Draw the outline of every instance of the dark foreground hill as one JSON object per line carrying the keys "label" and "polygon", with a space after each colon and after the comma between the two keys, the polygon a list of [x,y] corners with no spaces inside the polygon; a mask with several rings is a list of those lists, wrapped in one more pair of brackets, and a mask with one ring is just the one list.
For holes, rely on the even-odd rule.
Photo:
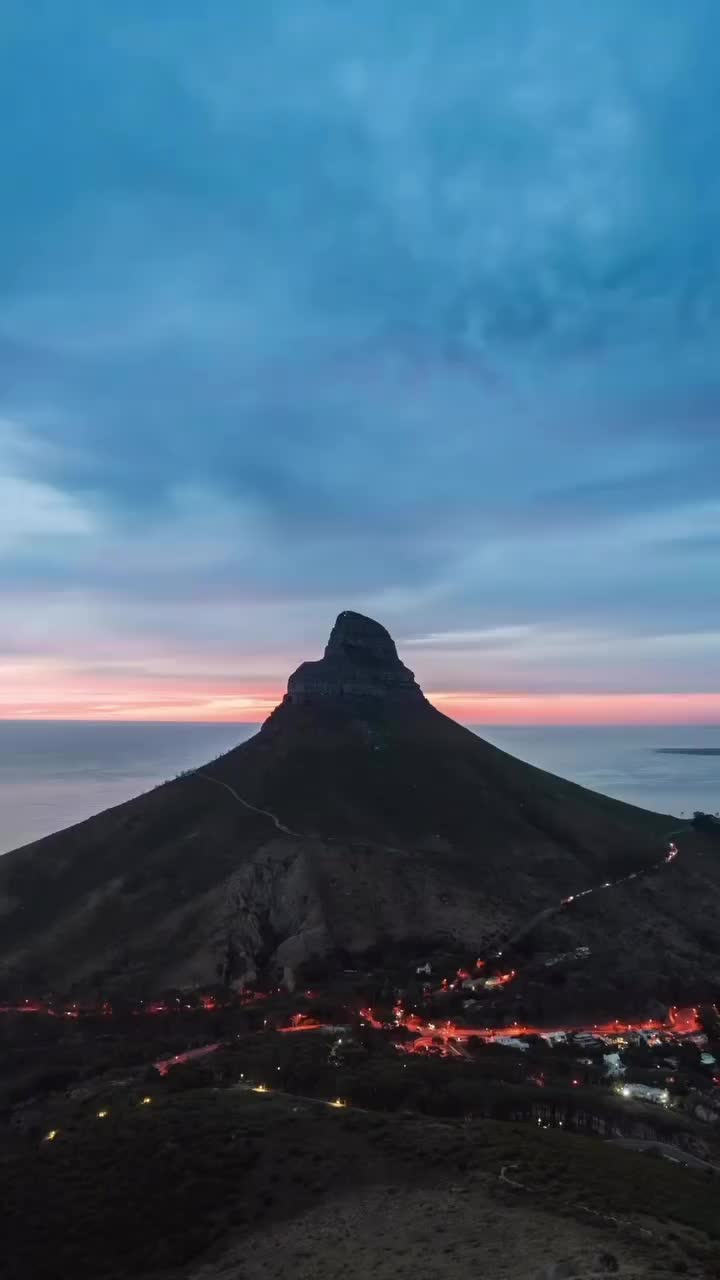
{"label": "dark foreground hill", "polygon": [[471,1123],[335,1109],[289,1097],[255,1094],[236,1089],[165,1093],[156,1087],[150,1106],[142,1106],[140,1089],[119,1090],[102,1117],[83,1103],[57,1103],[55,1141],[5,1132],[0,1143],[2,1274],[7,1280],[146,1280],[150,1276],[191,1280],[344,1280],[491,1277],[500,1280],[558,1277],[668,1280],[679,1274],[699,1280],[719,1275],[717,1183],[701,1173],[618,1149],[612,1144],[524,1125],[478,1120]]}
{"label": "dark foreground hill", "polygon": [[[290,679],[286,697],[253,739],[197,771],[0,859],[0,979],[6,987],[104,990],[232,981],[262,967],[294,970],[311,956],[356,953],[393,941],[471,951],[498,944],[562,897],[661,860],[676,820],[606,798],[515,760],[436,711],[425,699],[382,626],[357,614],[343,613],[335,624],[323,660],[302,664]],[[598,980],[671,998],[675,989],[717,982],[720,960],[717,860],[685,855],[666,873],[640,877],[622,890],[591,897],[561,917],[557,945],[588,944],[599,959]]]}
{"label": "dark foreground hill", "polygon": [[720,1265],[715,1182],[700,1172],[623,1151],[610,1144],[526,1125],[477,1120],[470,1124],[410,1115],[383,1115],[231,1089],[166,1094],[156,1088],[150,1106],[142,1106],[140,1091],[129,1088],[115,1096],[102,1117],[81,1102],[56,1104],[54,1142],[6,1132],[0,1140],[0,1169],[5,1178],[0,1220],[5,1280],[118,1280],[184,1276],[188,1280],[285,1280],[390,1279],[438,1276],[451,1280],[475,1276],[514,1280],[551,1276],[662,1280],[679,1274],[710,1280]]}

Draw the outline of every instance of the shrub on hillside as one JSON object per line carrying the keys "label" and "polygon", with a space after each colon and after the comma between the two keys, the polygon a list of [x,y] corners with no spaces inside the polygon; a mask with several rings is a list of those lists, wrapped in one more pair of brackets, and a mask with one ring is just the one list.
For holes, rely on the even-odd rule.
{"label": "shrub on hillside", "polygon": [[214,1073],[210,1067],[199,1063],[187,1062],[177,1064],[169,1069],[166,1078],[166,1084],[169,1092],[177,1092],[197,1088],[206,1088],[212,1086],[214,1082]]}

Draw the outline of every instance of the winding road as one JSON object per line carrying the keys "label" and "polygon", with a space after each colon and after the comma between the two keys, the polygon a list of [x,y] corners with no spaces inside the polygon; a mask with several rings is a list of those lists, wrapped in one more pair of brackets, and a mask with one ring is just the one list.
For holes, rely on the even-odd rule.
{"label": "winding road", "polygon": [[503,951],[515,945],[533,931],[538,925],[582,899],[594,894],[619,887],[634,880],[642,878],[659,870],[678,857],[678,849],[672,837],[683,834],[683,829],[668,832],[665,838],[669,843],[668,851],[663,858],[643,869],[630,873],[615,880],[606,882],[568,895],[558,902],[543,909],[505,941],[503,949],[497,955],[502,955]]}
{"label": "winding road", "polygon": [[[414,1051],[432,1048],[440,1040],[447,1053],[460,1057],[465,1056],[463,1042],[475,1036],[488,1042],[507,1037],[515,1038],[530,1034],[554,1034],[546,1029],[516,1025],[510,1028],[495,1029],[458,1027],[449,1022],[438,1028],[413,1015],[404,1015],[403,1026],[419,1034],[412,1047]],[[678,857],[678,848],[673,838],[684,833],[682,828],[665,833],[668,847],[664,856],[647,867],[618,878],[568,895],[538,913],[504,942],[503,948],[494,953],[496,958],[534,930],[539,924],[593,894],[617,888],[662,869]],[[660,1031],[673,1029],[674,1018],[671,1013],[670,1026],[653,1019],[639,1024],[616,1021],[609,1024],[558,1028],[556,1034],[574,1032],[590,1032],[600,1035],[616,1035],[624,1031]],[[273,812],[259,807],[244,799],[231,785],[204,772],[195,771],[194,775],[223,788],[243,807],[270,820],[281,834],[302,839],[308,838],[284,824]],[[700,1029],[695,1010],[683,1011],[686,1016],[681,1034],[690,1034]],[[370,1009],[361,1012],[371,1025],[379,1026]],[[294,1026],[286,1029],[297,1031],[311,1029],[306,1026]],[[514,970],[503,978],[509,982],[515,975]]]}

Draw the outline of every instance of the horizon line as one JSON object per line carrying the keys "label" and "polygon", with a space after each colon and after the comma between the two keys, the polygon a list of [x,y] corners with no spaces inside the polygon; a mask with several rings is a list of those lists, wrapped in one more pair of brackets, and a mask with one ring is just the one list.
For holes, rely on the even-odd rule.
{"label": "horizon line", "polygon": [[[0,724],[63,724],[165,726],[211,726],[262,727],[268,717],[263,720],[250,720],[183,718],[146,719],[137,717],[72,717],[59,715],[53,716],[0,716]],[[467,727],[492,729],[497,728],[560,728],[628,728],[687,729],[720,728],[720,720],[690,721],[662,721],[658,720],[634,721],[597,720],[593,721],[542,721],[538,720],[518,721],[478,721],[448,717]]]}
{"label": "horizon line", "polygon": [[[432,691],[425,696],[432,706],[460,723],[492,727],[600,727],[604,726],[709,727],[720,725],[720,693],[533,693],[501,691],[472,692],[458,691]],[[179,690],[173,698],[133,697],[129,691],[122,698],[75,693],[63,699],[48,697],[30,700],[0,700],[0,723],[69,723],[214,724],[261,725],[283,700],[274,693],[220,695],[198,690],[184,697]]]}

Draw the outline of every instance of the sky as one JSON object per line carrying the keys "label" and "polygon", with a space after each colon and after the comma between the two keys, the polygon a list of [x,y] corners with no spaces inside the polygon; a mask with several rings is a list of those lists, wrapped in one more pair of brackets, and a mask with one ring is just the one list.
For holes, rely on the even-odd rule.
{"label": "sky", "polygon": [[720,722],[720,109],[718,0],[478,3],[474,0],[302,0],[147,3],[143,0],[4,0],[0,20],[0,718],[262,720],[300,660],[320,656],[336,613],[353,608],[383,621],[435,704],[460,719],[481,723]]}

